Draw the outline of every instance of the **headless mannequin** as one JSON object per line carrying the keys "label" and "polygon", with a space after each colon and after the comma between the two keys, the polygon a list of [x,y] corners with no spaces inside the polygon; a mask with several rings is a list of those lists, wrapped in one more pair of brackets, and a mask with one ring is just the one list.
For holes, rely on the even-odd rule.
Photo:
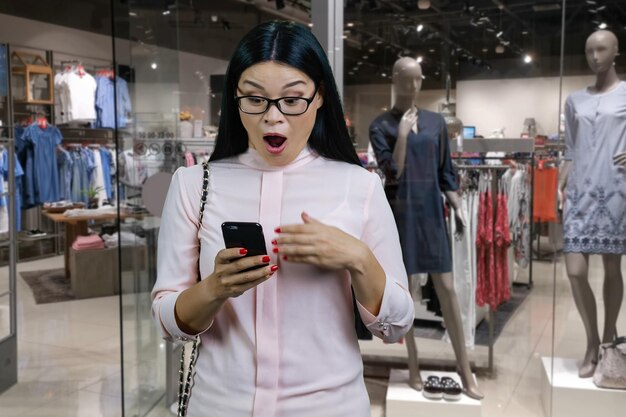
{"label": "headless mannequin", "polygon": [[[404,170],[407,138],[410,131],[417,129],[417,100],[423,79],[421,67],[413,58],[403,57],[396,61],[393,68],[392,83],[393,81],[392,98],[393,107],[405,113],[400,122],[397,141],[393,153],[393,158],[398,168],[398,179]],[[454,287],[452,272],[445,273],[431,273],[435,289],[440,302],[444,319],[458,364],[457,366],[466,395],[472,398],[479,399],[483,398],[483,394],[479,391],[470,367],[465,345],[465,341],[458,299]],[[406,336],[409,364],[409,385],[415,389],[421,390],[423,386],[419,369],[417,348],[412,330]],[[462,215],[460,198],[456,191],[445,191],[445,197],[455,210],[455,220],[458,232],[462,233],[466,226],[466,222]]]}
{"label": "headless mannequin", "polygon": [[[576,306],[581,316],[586,333],[587,343],[585,355],[579,367],[579,377],[584,378],[591,377],[595,370],[600,343],[612,342],[616,334],[616,324],[623,297],[623,280],[621,272],[621,254],[602,254],[605,277],[604,278],[603,293],[605,308],[605,314],[604,327],[602,340],[599,336],[595,298],[588,280],[589,253],[565,253],[565,262]],[[618,54],[618,40],[612,32],[604,30],[599,30],[590,35],[586,42],[586,55],[589,66],[596,75],[595,85],[588,87],[588,92],[592,94],[600,94],[609,92],[617,87],[620,81],[615,71],[614,62],[615,58]],[[561,177],[559,183],[560,190],[565,195],[567,180],[571,165],[571,161],[565,161],[561,169]],[[626,166],[626,153],[618,153],[612,158],[615,165]]]}

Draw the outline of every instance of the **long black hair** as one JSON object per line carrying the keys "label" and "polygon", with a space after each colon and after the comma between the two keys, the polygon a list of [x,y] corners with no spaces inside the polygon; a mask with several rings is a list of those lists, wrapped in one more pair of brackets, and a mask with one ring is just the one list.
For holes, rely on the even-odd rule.
{"label": "long black hair", "polygon": [[226,74],[221,109],[221,115],[215,148],[209,160],[214,161],[243,153],[248,149],[248,137],[241,121],[235,98],[237,85],[242,73],[248,68],[258,63],[271,61],[286,64],[303,72],[312,79],[324,99],[323,104],[317,111],[316,120],[308,141],[309,146],[319,155],[331,159],[361,165],[348,133],[338,92],[328,60],[321,45],[307,27],[293,22],[281,21],[272,21],[260,24],[247,33],[238,45],[230,61]]}

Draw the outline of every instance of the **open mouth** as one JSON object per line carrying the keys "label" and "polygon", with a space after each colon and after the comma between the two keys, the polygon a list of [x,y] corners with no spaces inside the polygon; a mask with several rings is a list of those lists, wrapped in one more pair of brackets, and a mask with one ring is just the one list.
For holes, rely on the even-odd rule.
{"label": "open mouth", "polygon": [[266,145],[266,149],[273,154],[278,154],[282,152],[286,145],[287,138],[281,135],[275,134],[266,134],[263,138]]}

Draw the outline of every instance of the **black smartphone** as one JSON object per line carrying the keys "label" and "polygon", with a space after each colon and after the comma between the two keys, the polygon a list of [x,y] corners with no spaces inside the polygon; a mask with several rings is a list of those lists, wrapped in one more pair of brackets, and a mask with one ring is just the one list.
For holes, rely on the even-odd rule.
{"label": "black smartphone", "polygon": [[[224,222],[221,226],[223,236],[226,248],[230,248],[239,247],[247,249],[246,257],[252,256],[267,255],[265,240],[262,227],[259,223],[247,222]],[[261,265],[250,269],[262,268],[265,265]]]}

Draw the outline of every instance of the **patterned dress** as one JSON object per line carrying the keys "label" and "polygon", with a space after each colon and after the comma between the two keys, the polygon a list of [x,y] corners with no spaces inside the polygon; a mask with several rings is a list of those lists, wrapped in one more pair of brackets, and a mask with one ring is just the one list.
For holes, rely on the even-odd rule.
{"label": "patterned dress", "polygon": [[623,254],[626,250],[626,169],[613,165],[613,156],[617,153],[626,152],[626,82],[621,82],[616,88],[605,93],[592,94],[587,90],[577,91],[568,97],[565,108],[566,124],[566,148],[565,159],[572,162],[567,184],[564,211],[564,252],[610,254]]}

